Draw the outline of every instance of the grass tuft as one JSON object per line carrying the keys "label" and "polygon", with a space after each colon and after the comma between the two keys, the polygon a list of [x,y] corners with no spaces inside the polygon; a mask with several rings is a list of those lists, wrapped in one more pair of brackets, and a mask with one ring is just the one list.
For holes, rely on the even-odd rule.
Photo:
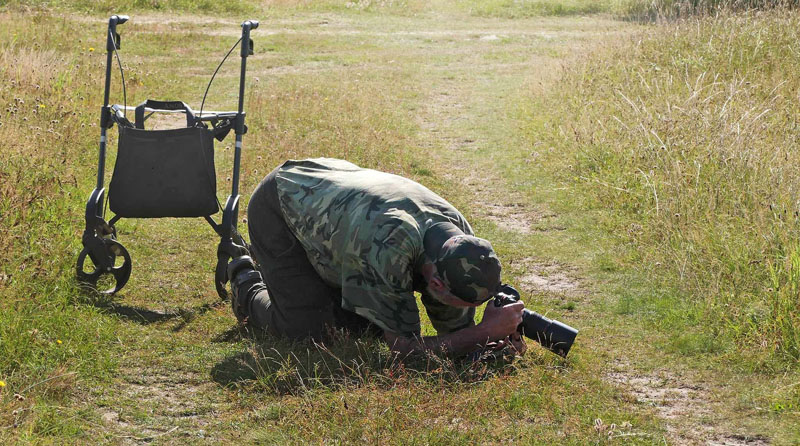
{"label": "grass tuft", "polygon": [[515,369],[513,355],[496,355],[486,351],[482,361],[474,361],[431,354],[401,358],[391,353],[386,345],[377,338],[353,336],[349,333],[340,331],[329,341],[324,344],[313,342],[292,342],[277,340],[269,336],[253,335],[254,342],[248,350],[231,356],[221,363],[211,373],[217,382],[229,386],[244,386],[250,390],[266,392],[277,395],[293,395],[298,396],[319,391],[337,391],[362,388],[387,389],[399,386],[422,386],[427,388],[454,389],[461,385],[482,382],[494,376],[513,374]]}

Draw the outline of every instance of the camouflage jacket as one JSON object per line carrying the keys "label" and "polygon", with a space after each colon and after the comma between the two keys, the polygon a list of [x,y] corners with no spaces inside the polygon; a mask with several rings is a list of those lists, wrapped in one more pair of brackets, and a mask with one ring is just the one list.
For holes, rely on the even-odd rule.
{"label": "camouflage jacket", "polygon": [[342,290],[342,307],[363,316],[383,329],[404,336],[420,335],[420,318],[414,291],[421,292],[421,300],[437,332],[448,333],[474,324],[474,309],[452,307],[438,302],[425,292],[425,282],[419,272],[424,260],[423,235],[430,224],[448,220],[471,236],[473,231],[462,215],[442,198],[420,184],[399,176],[363,168],[342,160],[321,158],[286,162],[282,165],[276,176],[278,195],[287,225],[302,244],[312,265],[325,282]]}

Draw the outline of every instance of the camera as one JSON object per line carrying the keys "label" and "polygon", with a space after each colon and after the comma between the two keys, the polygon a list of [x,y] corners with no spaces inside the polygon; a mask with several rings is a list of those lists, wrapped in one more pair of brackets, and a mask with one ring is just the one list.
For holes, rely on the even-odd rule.
{"label": "camera", "polygon": [[[566,357],[578,333],[576,329],[556,320],[550,319],[528,309],[523,309],[523,322],[518,326],[517,331],[526,337],[539,343],[543,347],[560,356]],[[520,293],[510,285],[502,284],[494,299],[495,306],[502,306],[516,302],[520,300]]]}

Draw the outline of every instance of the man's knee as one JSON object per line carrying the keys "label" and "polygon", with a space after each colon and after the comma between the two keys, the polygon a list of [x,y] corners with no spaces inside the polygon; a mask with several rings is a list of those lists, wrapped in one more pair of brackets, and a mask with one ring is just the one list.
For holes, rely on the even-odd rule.
{"label": "man's knee", "polygon": [[243,297],[245,309],[242,313],[247,326],[266,332],[274,336],[294,340],[300,340],[310,338],[322,341],[336,324],[336,320],[330,308],[321,308],[305,309],[301,311],[282,311],[280,303],[275,302],[268,289],[264,284],[257,284],[241,290],[249,295]]}

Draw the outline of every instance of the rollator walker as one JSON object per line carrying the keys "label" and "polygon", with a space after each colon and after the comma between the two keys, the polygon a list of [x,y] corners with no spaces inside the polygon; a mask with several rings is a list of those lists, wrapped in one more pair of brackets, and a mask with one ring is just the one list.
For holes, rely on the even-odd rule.
{"label": "rollator walker", "polygon": [[[77,259],[77,279],[95,290],[101,276],[110,275],[114,281],[114,287],[99,292],[112,295],[124,287],[131,275],[132,261],[128,251],[118,239],[115,224],[122,218],[203,217],[220,237],[215,275],[215,287],[221,299],[228,300],[226,266],[233,255],[242,255],[247,245],[237,230],[240,162],[243,136],[247,131],[243,106],[247,57],[254,53],[250,32],[258,27],[258,20],[243,21],[241,39],[231,49],[214,72],[206,90],[200,112],[194,112],[185,102],[148,100],[135,107],[128,107],[122,65],[119,58],[120,38],[116,28],[129,20],[129,16],[115,15],[108,20],[106,73],[103,105],[101,110],[99,156],[96,186],[88,200],[85,213],[86,226],[82,238],[83,248]],[[240,43],[241,62],[237,111],[203,111],[205,98],[215,76],[227,58]],[[212,217],[221,207],[216,195],[216,176],[214,164],[214,138],[221,142],[232,129],[236,135],[231,192],[222,208],[221,222],[217,223]],[[109,185],[108,205],[114,216],[106,221],[104,180],[106,157],[107,132],[116,123],[118,128],[119,139],[117,158]],[[184,114],[187,127],[167,130],[145,129],[145,121],[154,113]],[[124,104],[109,105],[110,81],[114,53],[119,65],[123,87]],[[134,122],[129,121],[125,113],[134,110]],[[87,256],[93,265],[88,265]]]}

